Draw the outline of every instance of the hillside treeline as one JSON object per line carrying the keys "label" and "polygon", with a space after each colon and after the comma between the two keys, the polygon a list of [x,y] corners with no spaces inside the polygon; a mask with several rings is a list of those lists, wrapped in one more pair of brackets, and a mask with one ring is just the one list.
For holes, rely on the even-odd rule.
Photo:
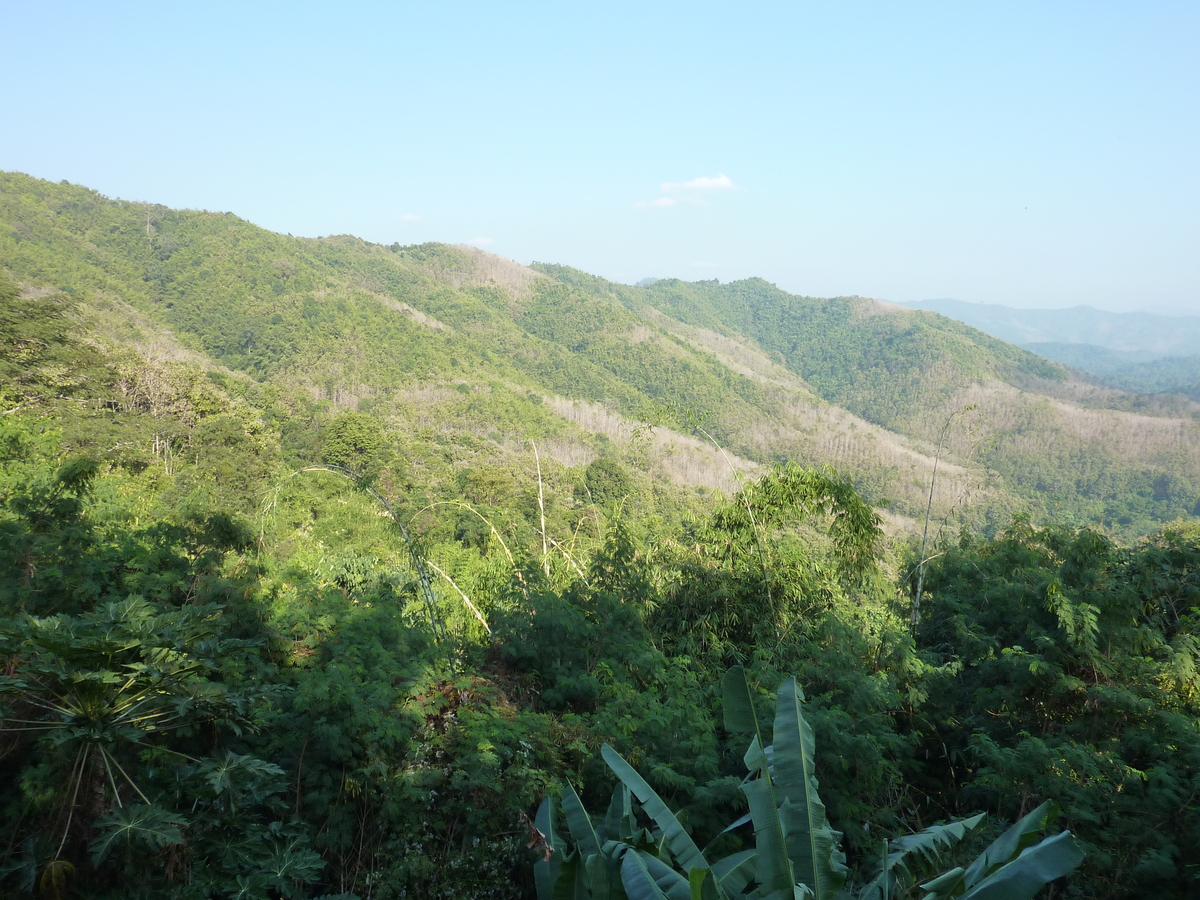
{"label": "hillside treeline", "polygon": [[944,317],[853,297],[823,299],[791,295],[757,278],[726,284],[665,279],[644,287],[616,284],[561,265],[523,266],[470,247],[375,245],[351,236],[302,238],[268,232],[233,215],[114,200],[80,186],[0,172],[0,260],[10,277],[33,295],[67,294],[98,337],[156,360],[183,360],[247,377],[228,390],[267,395],[255,404],[286,408],[283,450],[297,450],[313,434],[310,402],[373,415],[403,437],[414,486],[440,482],[465,466],[534,468],[529,439],[552,461],[571,469],[641,441],[632,468],[675,486],[733,491],[737,483],[714,440],[747,475],[789,460],[810,467],[834,465],[902,529],[924,516],[932,470],[940,459],[933,509],[936,522],[996,534],[1016,511],[1135,539],[1200,508],[1200,405],[1188,400],[1120,393],[1083,380],[1076,373]]}
{"label": "hillside treeline", "polygon": [[[752,697],[764,707],[788,675],[805,691],[824,803],[846,853],[851,885],[874,877],[880,840],[985,811],[991,824],[960,847],[964,859],[1043,801],[1054,801],[1087,855],[1080,870],[1049,890],[1066,897],[1191,896],[1200,858],[1197,616],[1200,612],[1200,527],[1176,522],[1127,547],[1091,530],[1012,518],[990,538],[964,532],[927,549],[920,612],[912,623],[917,553],[885,537],[875,511],[837,471],[779,463],[730,492],[685,492],[648,477],[637,464],[645,443],[594,447],[589,459],[534,449],[556,435],[534,431],[529,454],[494,458],[478,449],[509,404],[538,405],[508,385],[446,390],[483,432],[406,434],[369,402],[353,410],[224,371],[120,348],[81,328],[79,307],[63,296],[29,297],[6,284],[0,292],[0,822],[0,884],[5,895],[60,897],[534,897],[538,803],[574,784],[587,809],[604,810],[616,782],[600,751],[607,743],[637,769],[702,846],[745,811],[743,737],[726,731],[720,681],[731,666],[743,666]],[[732,851],[755,840],[745,825],[721,838]]]}

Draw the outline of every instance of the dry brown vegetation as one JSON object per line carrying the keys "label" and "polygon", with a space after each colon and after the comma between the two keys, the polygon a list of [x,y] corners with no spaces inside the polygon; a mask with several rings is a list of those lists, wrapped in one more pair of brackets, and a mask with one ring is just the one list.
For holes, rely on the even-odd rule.
{"label": "dry brown vegetation", "polygon": [[462,267],[452,270],[442,270],[440,279],[457,288],[464,286],[493,286],[503,288],[518,297],[528,296],[532,282],[546,277],[539,273],[514,261],[470,245],[458,244],[452,246],[461,253]]}

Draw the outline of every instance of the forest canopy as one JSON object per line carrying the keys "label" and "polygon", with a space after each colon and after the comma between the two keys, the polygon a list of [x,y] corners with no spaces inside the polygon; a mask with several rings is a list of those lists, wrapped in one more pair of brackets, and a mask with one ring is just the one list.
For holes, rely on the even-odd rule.
{"label": "forest canopy", "polygon": [[[760,848],[760,823],[793,821],[764,799],[767,782],[799,790],[784,761],[809,746],[837,882],[861,896],[919,896],[917,841],[937,848],[937,874],[961,870],[947,897],[982,885],[989,848],[1057,840],[1079,866],[1046,889],[1056,897],[1192,896],[1199,873],[1200,533],[1190,419],[1149,399],[1138,414],[1084,398],[1062,415],[1070,379],[1065,369],[929,317],[882,319],[853,297],[799,306],[765,282],[617,285],[562,267],[527,269],[444,245],[377,247],[347,236],[313,241],[270,235],[232,216],[111,202],[83,189],[5,175],[0,346],[0,887],[16,897],[539,897],[537,865],[608,865],[585,841],[590,828],[614,835],[680,892],[689,845],[719,860],[763,860],[744,890],[797,871],[793,854]],[[1021,425],[980,439],[952,385],[1006,397],[990,406]],[[1146,427],[1087,454],[1088,429],[1132,420]],[[914,527],[932,492],[933,528],[924,554]],[[881,446],[920,419],[934,434]],[[817,453],[836,429],[846,467]],[[900,468],[916,446],[943,467]],[[1010,404],[1006,378],[1031,389]],[[843,351],[820,354],[822,329]]]}

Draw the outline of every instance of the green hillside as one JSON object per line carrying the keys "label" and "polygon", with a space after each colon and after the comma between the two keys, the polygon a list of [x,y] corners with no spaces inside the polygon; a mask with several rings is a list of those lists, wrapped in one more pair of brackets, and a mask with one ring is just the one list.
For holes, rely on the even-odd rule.
{"label": "green hillside", "polygon": [[[648,473],[654,448],[643,435],[614,447],[511,386],[464,381],[404,386],[390,399],[318,400],[290,368],[260,380],[214,364],[118,298],[31,292],[0,283],[0,769],[0,893],[15,897],[401,900],[406,897],[545,898],[557,862],[557,891],[570,894],[587,853],[638,860],[682,898],[686,849],[743,864],[727,895],[761,899],[779,872],[806,883],[843,884],[854,898],[898,898],[919,881],[962,872],[972,858],[1006,861],[1028,846],[1071,850],[1067,862],[1013,861],[1029,890],[1062,873],[1053,890],[1067,897],[1190,897],[1200,833],[1190,800],[1200,789],[1199,529],[1178,522],[1127,548],[1096,532],[1013,520],[996,536],[936,539],[917,605],[914,549],[888,539],[874,510],[837,473],[787,464],[766,469],[729,500],[698,495]],[[593,896],[659,896],[615,862],[592,879]],[[788,379],[746,351],[679,326],[682,333],[780,386]],[[822,838],[820,858],[777,836],[799,805]],[[766,755],[737,732],[771,721],[779,797],[768,794]],[[505,450],[504,427],[538,432],[539,457]],[[889,853],[930,845],[877,879],[887,840]],[[800,746],[808,758],[805,791],[790,794]],[[466,259],[437,249],[422,266]],[[742,685],[737,714],[726,699],[731,681]],[[594,827],[617,840],[588,843]],[[418,409],[401,418],[398,395]],[[592,445],[590,462],[567,451]]]}
{"label": "green hillside", "polygon": [[659,488],[735,489],[734,471],[789,459],[808,465],[833,464],[851,476],[867,497],[911,519],[922,516],[934,461],[944,443],[935,502],[936,521],[1002,524],[1015,508],[1135,534],[1195,510],[1200,498],[1200,443],[1193,411],[1100,396],[1056,365],[946,318],[856,298],[815,299],[792,296],[758,279],[733,283],[661,281],[642,287],[617,285],[563,266],[524,267],[468,247],[373,245],[352,237],[298,238],[270,233],[234,216],[110,200],[83,187],[0,174],[0,258],[12,279],[34,291],[59,290],[78,299],[111,341],[145,349],[156,340],[248,378],[286,414],[310,422],[307,432],[290,424],[284,449],[310,453],[323,422],[339,410],[369,412],[419,468],[436,445],[448,471],[506,460],[526,469],[533,461],[529,441],[541,441],[566,471],[607,456],[640,470]]}
{"label": "green hillside", "polygon": [[[378,247],[348,236],[310,239],[274,235],[232,216],[108,200],[84,188],[3,174],[0,180],[0,770],[0,894],[17,897],[352,900],[471,896],[518,900],[572,892],[590,854],[592,896],[659,896],[628,872],[638,860],[677,897],[690,896],[685,852],[741,862],[725,893],[752,900],[782,876],[842,883],[854,898],[893,898],[942,873],[960,873],[997,838],[1003,860],[1042,837],[1071,859],[1036,871],[1029,854],[1011,870],[1066,897],[1191,896],[1200,836],[1192,800],[1200,790],[1200,532],[1195,521],[1155,525],[1196,503],[1194,407],[1099,388],[1054,365],[945,319],[860,300],[794,298],[762,282],[619,285],[561,266],[525,267],[469,247]],[[778,784],[791,786],[801,744],[821,792],[767,797],[769,765],[738,733],[772,720],[796,735],[772,739]],[[800,803],[823,840],[821,861],[779,836]],[[942,437],[930,544],[914,537]],[[878,879],[887,840],[890,854],[929,844]]]}

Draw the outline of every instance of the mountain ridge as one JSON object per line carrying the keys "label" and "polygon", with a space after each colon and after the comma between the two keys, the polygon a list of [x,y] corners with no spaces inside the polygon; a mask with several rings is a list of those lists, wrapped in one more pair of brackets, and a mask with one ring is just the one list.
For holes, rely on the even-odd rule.
{"label": "mountain ridge", "polygon": [[980,304],[950,299],[936,299],[902,304],[907,307],[934,311],[970,325],[1018,346],[1051,343],[1072,343],[1087,344],[1123,352],[1149,352],[1159,356],[1200,356],[1200,316],[1173,316],[1142,312],[1110,312],[1083,305],[1057,309],[1022,309],[996,304]]}
{"label": "mountain ridge", "polygon": [[[307,402],[370,412],[417,455],[435,451],[450,468],[511,455],[530,440],[559,442],[564,461],[617,454],[655,478],[729,491],[737,487],[736,472],[786,459],[838,466],[874,501],[914,520],[924,509],[935,459],[941,459],[934,507],[937,520],[1000,524],[1016,509],[1099,522],[1133,533],[1195,509],[1200,499],[1200,459],[1195,407],[1102,389],[1056,364],[943,316],[859,297],[814,298],[791,295],[759,278],[724,284],[663,279],[646,286],[621,285],[566,266],[537,263],[527,267],[471,246],[376,244],[351,236],[294,238],[265,231],[235,216],[111,200],[87,189],[4,172],[0,177],[0,256],[12,278],[28,286],[65,291],[95,306],[127,307],[195,353],[277,392],[297,411]],[[720,477],[700,441],[743,459]],[[1171,424],[1135,440],[1147,416]]]}

